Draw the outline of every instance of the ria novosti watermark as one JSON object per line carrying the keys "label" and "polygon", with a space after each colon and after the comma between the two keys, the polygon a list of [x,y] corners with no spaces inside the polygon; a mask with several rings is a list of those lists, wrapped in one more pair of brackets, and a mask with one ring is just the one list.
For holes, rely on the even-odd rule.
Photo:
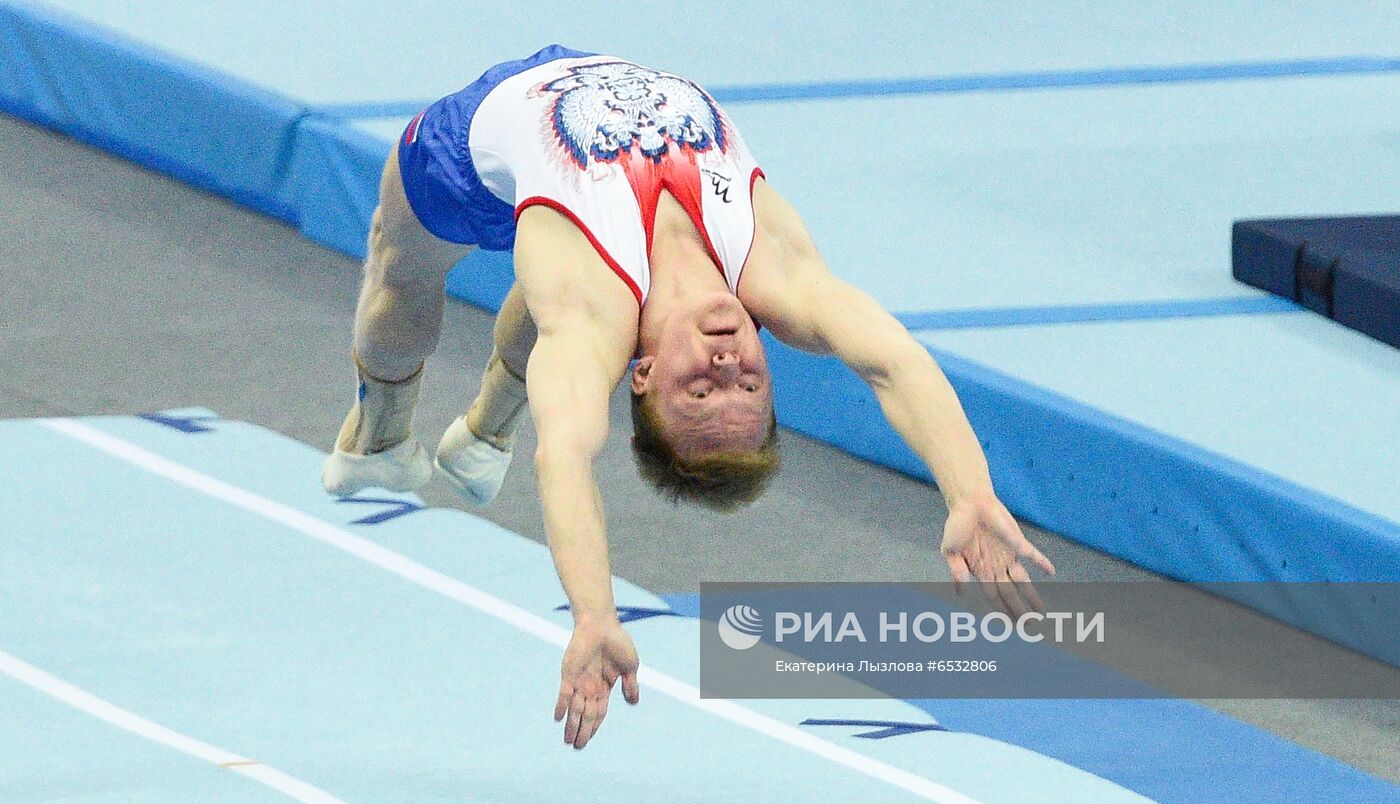
{"label": "ria novosti watermark", "polygon": [[[1087,698],[1120,697],[1299,697],[1400,698],[1400,649],[1392,629],[1400,614],[1400,584],[1355,585],[1243,584],[1222,591],[1169,583],[1055,583],[1041,585],[1046,610],[1013,615],[972,605],[978,598],[958,599],[950,584],[702,584],[701,692],[707,697],[1014,697]],[[1222,598],[1253,599],[1263,608],[1281,602],[1361,618],[1349,649],[1304,633]]]}
{"label": "ria novosti watermark", "polygon": [[[877,621],[871,632],[858,612],[777,611],[772,616],[772,643],[778,645],[796,640],[806,643],[877,642],[969,643],[981,641],[996,644],[1015,638],[1027,643],[1105,641],[1105,612],[1026,612],[1015,618],[998,610],[979,615],[965,611],[947,613],[926,610],[912,613],[907,611],[878,611],[873,614]],[[729,647],[742,650],[755,646],[763,636],[763,616],[750,606],[737,604],[725,610],[717,624],[719,636]],[[1040,629],[1048,622],[1050,630],[1047,634]]]}

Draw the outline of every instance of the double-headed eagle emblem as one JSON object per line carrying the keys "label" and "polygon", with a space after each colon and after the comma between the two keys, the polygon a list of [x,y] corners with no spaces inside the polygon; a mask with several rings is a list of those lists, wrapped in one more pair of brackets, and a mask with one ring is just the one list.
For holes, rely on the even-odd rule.
{"label": "double-headed eagle emblem", "polygon": [[661,162],[671,145],[701,153],[717,147],[723,153],[727,145],[724,122],[714,101],[698,87],[684,79],[626,62],[607,62],[570,67],[568,75],[536,86],[535,93],[558,93],[550,111],[550,123],[560,144],[579,168],[587,170],[590,160],[596,163],[612,162],[635,149],[655,162]]}

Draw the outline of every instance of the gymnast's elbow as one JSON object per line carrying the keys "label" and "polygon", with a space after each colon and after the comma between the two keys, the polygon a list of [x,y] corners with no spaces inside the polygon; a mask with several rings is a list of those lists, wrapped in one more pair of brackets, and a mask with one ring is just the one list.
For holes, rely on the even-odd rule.
{"label": "gymnast's elbow", "polygon": [[569,427],[557,432],[543,427],[539,432],[534,458],[536,476],[542,486],[555,479],[591,473],[594,459],[600,447]]}
{"label": "gymnast's elbow", "polygon": [[871,350],[848,363],[852,370],[877,393],[897,386],[903,381],[936,365],[927,351],[911,338],[891,340],[881,344],[879,348]]}

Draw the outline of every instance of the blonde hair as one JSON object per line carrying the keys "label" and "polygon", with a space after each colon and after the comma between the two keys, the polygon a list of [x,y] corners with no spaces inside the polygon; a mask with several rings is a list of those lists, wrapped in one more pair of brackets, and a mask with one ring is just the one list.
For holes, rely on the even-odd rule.
{"label": "blonde hair", "polygon": [[779,465],[776,415],[772,418],[766,439],[756,450],[714,452],[692,461],[684,460],[664,436],[664,425],[658,413],[644,394],[632,394],[632,416],[634,427],[632,447],[641,475],[672,502],[687,500],[717,511],[728,513],[757,500],[769,484]]}

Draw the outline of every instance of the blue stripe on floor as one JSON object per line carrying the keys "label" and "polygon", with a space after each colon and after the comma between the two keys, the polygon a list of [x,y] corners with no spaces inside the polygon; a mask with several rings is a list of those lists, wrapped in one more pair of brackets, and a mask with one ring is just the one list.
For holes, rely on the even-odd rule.
{"label": "blue stripe on floor", "polygon": [[755,85],[715,88],[712,94],[723,103],[918,94],[934,94],[1169,83],[1182,83],[1307,76],[1367,74],[1400,71],[1400,59],[1368,57],[1130,67],[1087,70],[1041,71],[946,77]]}
{"label": "blue stripe on floor", "polygon": [[957,329],[1064,323],[1074,323],[1296,312],[1304,309],[1289,300],[1271,296],[1252,296],[1236,298],[1074,305],[1052,305],[1032,307],[991,308],[964,310],[908,312],[896,313],[895,317],[910,330]]}
{"label": "blue stripe on floor", "polygon": [[[755,84],[710,87],[711,94],[721,103],[734,103],[923,94],[938,94],[1173,83],[1190,83],[1291,77],[1353,75],[1400,72],[1400,59],[1364,56],[1319,59],[1237,62],[1072,70],[977,74],[962,76]],[[310,108],[312,113],[340,119],[356,119],[413,115],[430,104],[432,100],[414,100],[321,105]]]}

